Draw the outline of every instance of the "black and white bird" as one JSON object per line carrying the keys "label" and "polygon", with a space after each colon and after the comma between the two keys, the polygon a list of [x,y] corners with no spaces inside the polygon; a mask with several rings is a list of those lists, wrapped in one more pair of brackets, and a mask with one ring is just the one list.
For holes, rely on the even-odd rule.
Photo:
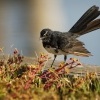
{"label": "black and white bird", "polygon": [[98,7],[94,5],[95,6],[93,6],[86,11],[82,16],[75,24],[68,32],[64,32],[54,31],[50,29],[43,29],[40,33],[40,37],[42,41],[43,47],[50,53],[54,54],[54,59],[51,65],[52,66],[58,54],[59,55],[64,55],[64,60],[66,61],[68,53],[69,54],[73,54],[77,56],[84,56],[88,57],[92,55],[91,54],[84,46],[84,43],[78,40],[77,38],[82,35],[86,34],[92,31],[96,30],[100,28],[100,18],[96,19],[100,14],[99,7]]}

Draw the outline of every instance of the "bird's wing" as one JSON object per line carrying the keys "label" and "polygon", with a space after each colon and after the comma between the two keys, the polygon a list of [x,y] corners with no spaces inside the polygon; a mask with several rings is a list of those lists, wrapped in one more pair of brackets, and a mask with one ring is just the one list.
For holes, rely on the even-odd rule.
{"label": "bird's wing", "polygon": [[77,56],[87,56],[85,57],[91,56],[91,53],[84,47],[84,43],[76,39],[70,39],[68,44],[66,44],[66,46],[62,48],[62,52],[63,51],[69,54],[73,54]]}
{"label": "bird's wing", "polygon": [[88,57],[93,55],[83,46],[77,46],[75,47],[74,47],[69,50],[69,54],[73,54],[77,56],[83,56]]}

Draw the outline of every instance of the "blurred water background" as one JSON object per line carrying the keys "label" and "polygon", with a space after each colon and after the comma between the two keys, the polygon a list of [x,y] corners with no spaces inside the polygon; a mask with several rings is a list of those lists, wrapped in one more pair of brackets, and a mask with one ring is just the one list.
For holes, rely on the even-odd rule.
{"label": "blurred water background", "polygon": [[[13,48],[18,48],[19,51],[24,55],[33,57],[35,54],[36,51],[38,55],[41,52],[45,52],[47,53],[43,47],[41,41],[40,42],[39,37],[40,31],[44,28],[49,28],[53,30],[56,30],[64,32],[69,30],[81,16],[88,8],[94,5],[96,5],[100,7],[100,0],[0,0],[0,48],[3,47],[4,47],[4,53],[6,54],[10,54],[15,49]],[[79,40],[83,41],[86,45],[85,46],[93,55],[94,56],[88,57],[78,57],[83,63],[88,64],[100,65],[100,29],[85,35],[79,38]],[[58,56],[57,60],[63,60],[63,56]],[[68,58],[74,56],[70,55],[72,56],[68,56]],[[54,57],[51,55],[50,55],[50,56]]]}

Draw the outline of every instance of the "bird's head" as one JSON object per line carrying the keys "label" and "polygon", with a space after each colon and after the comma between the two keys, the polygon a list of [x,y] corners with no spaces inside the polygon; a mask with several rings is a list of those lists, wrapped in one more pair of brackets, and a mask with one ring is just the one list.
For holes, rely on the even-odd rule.
{"label": "bird's head", "polygon": [[43,29],[40,33],[40,39],[44,42],[49,42],[51,38],[52,34],[52,30],[48,29]]}

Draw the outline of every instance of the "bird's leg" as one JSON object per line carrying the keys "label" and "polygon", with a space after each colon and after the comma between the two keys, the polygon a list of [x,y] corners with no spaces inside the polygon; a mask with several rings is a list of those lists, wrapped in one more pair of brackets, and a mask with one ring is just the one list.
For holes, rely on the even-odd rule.
{"label": "bird's leg", "polygon": [[58,55],[54,55],[54,58],[52,63],[51,66],[52,67],[55,60],[57,56]]}
{"label": "bird's leg", "polygon": [[66,62],[67,56],[68,55],[64,55],[64,62]]}

